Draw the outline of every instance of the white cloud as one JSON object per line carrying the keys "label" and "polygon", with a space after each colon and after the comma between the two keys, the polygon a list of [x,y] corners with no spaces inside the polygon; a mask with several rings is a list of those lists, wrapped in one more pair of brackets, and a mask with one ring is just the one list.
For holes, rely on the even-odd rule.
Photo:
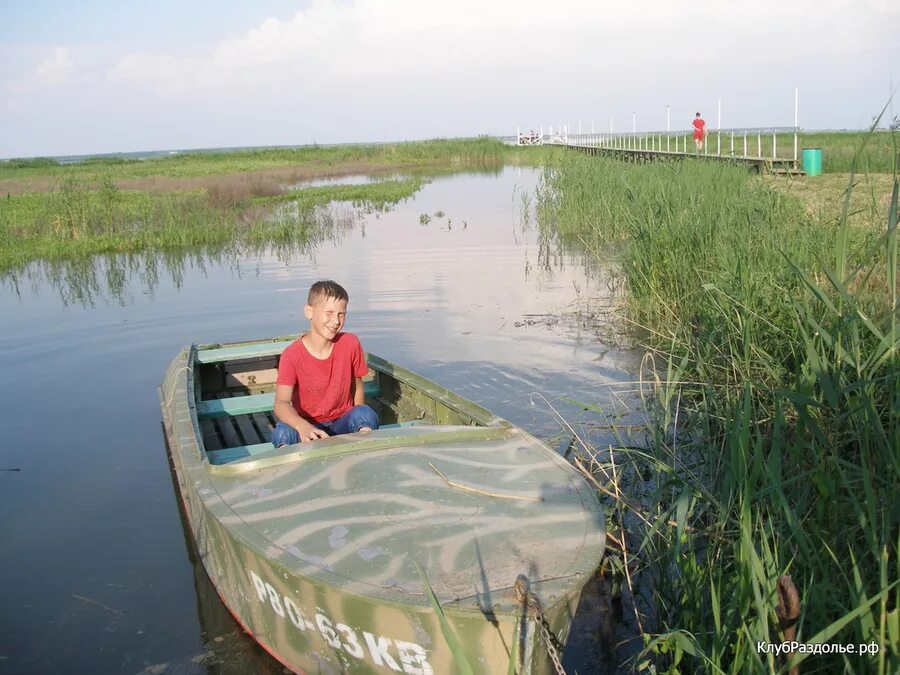
{"label": "white cloud", "polygon": [[289,19],[269,18],[239,38],[224,41],[205,53],[185,55],[142,53],[125,55],[107,74],[109,81],[149,85],[166,94],[198,91],[321,86],[348,86],[377,79],[389,85],[414,79],[466,73],[475,80],[487,73],[533,71],[544,78],[572,70],[585,76],[614,74],[624,83],[641,68],[641,76],[652,77],[652,69],[704,63],[707,72],[729,68],[731,62],[776,63],[782,66],[794,58],[808,58],[808,41],[799,40],[801,33],[833,55],[871,48],[873,41],[891,32],[876,16],[892,6],[881,0],[869,0],[872,10],[864,12],[851,1],[761,0],[753,5],[697,0],[685,5],[669,0],[642,0],[639,13],[625,3],[599,3],[580,0],[552,3],[533,0],[499,0],[485,4],[482,0],[397,0],[389,3],[378,0],[318,0]]}
{"label": "white cloud", "polygon": [[54,86],[67,83],[71,81],[76,72],[76,67],[70,55],[68,47],[57,47],[52,50],[50,55],[39,65],[35,73],[35,79],[37,84],[41,86]]}
{"label": "white cloud", "polygon": [[502,132],[523,125],[595,123],[604,129],[614,117],[616,130],[629,129],[635,116],[638,130],[665,128],[669,105],[673,126],[688,120],[695,110],[711,111],[722,100],[724,126],[788,125],[793,121],[793,87],[800,87],[801,124],[822,127],[863,125],[884,102],[891,78],[890,64],[900,62],[898,2],[872,0],[758,0],[752,4],[714,0],[641,0],[635,4],[602,0],[453,0],[316,0],[291,16],[264,19],[241,34],[164,48],[145,40],[140,49],[84,39],[50,51],[49,46],[0,46],[0,87],[15,85],[16,96],[0,96],[0,123],[34,129],[40,112],[49,119],[65,82],[78,84],[80,96],[68,98],[67,120],[84,119],[78,135],[49,120],[41,143],[59,134],[55,147],[68,147],[77,141],[90,148],[177,147],[383,140]]}
{"label": "white cloud", "polygon": [[59,46],[51,49],[34,69],[29,72],[23,72],[17,77],[10,79],[7,83],[7,90],[17,93],[62,86],[76,82],[81,76],[68,48],[63,46]]}

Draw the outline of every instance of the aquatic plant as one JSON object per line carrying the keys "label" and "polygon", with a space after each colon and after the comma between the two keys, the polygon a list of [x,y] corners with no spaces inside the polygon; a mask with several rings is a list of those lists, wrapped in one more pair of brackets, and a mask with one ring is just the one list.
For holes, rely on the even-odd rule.
{"label": "aquatic plant", "polygon": [[[274,196],[250,198],[222,193],[211,195],[201,190],[160,193],[124,190],[118,187],[110,175],[104,175],[96,188],[73,177],[66,177],[53,192],[46,194],[35,193],[11,196],[0,204],[0,271],[17,268],[33,260],[70,260],[101,253],[125,253],[229,247],[236,248],[249,244],[258,245],[271,236],[270,243],[284,242],[286,237],[299,244],[307,243],[312,232],[321,232],[321,215],[313,209],[334,202],[347,202],[360,212],[382,212],[417,192],[425,181],[415,178],[350,185],[303,188]],[[272,218],[272,208],[283,202],[294,203],[297,216]]]}
{"label": "aquatic plant", "polygon": [[[795,198],[776,192],[740,168],[694,162],[640,165],[573,156],[546,173],[535,210],[541,226],[594,252],[617,240],[627,296],[626,318],[649,353],[644,379],[650,439],[645,448],[582,449],[612,506],[641,524],[618,536],[632,555],[625,560],[630,582],[652,589],[651,605],[636,605],[646,644],[640,666],[655,672],[776,672],[804,661],[817,671],[894,673],[900,669],[900,516],[895,495],[900,494],[900,330],[898,322],[896,149],[889,209],[878,227],[849,225],[849,190],[839,219],[813,218]],[[854,645],[855,653],[817,655],[798,651],[789,661],[774,654],[790,622],[783,613],[786,574],[797,591],[800,613],[795,627],[798,643]],[[874,654],[859,654],[862,643]]]}
{"label": "aquatic plant", "polygon": [[[0,204],[0,271],[17,268],[34,260],[65,260],[96,254],[170,250],[174,248],[238,245],[247,237],[258,243],[260,233],[272,231],[268,222],[274,204],[293,201],[301,212],[308,206],[344,201],[365,212],[382,212],[415,193],[430,175],[464,170],[497,171],[507,162],[538,163],[563,151],[551,148],[524,150],[487,138],[350,146],[253,149],[216,152],[187,152],[141,160],[102,157],[63,166],[54,160],[19,160],[0,163],[0,187],[6,193]],[[346,185],[289,188],[314,176],[395,171],[400,169],[409,174],[407,178]]]}

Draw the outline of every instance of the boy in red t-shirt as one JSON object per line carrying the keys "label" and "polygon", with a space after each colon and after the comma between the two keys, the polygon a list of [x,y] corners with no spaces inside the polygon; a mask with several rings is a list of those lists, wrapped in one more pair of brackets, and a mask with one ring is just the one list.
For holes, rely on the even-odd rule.
{"label": "boy in red t-shirt", "polygon": [[284,351],[279,364],[276,386],[274,412],[278,422],[272,434],[272,442],[276,447],[325,438],[331,435],[370,431],[378,428],[378,417],[374,410],[366,405],[362,377],[367,374],[368,369],[359,339],[354,334],[341,332],[346,316],[349,297],[345,289],[333,281],[318,281],[311,286],[304,312],[311,328]]}

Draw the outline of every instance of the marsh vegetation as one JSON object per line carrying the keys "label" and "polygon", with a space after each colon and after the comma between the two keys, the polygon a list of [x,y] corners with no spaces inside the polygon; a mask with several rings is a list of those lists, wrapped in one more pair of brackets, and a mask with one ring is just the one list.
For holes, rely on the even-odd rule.
{"label": "marsh vegetation", "polygon": [[[900,659],[898,560],[900,472],[900,327],[897,320],[897,174],[864,185],[879,185],[873,209],[854,221],[851,189],[859,177],[847,175],[843,199],[819,209],[735,166],[698,162],[639,165],[574,155],[546,170],[535,208],[541,228],[599,254],[617,241],[626,304],[623,313],[648,355],[642,379],[651,420],[644,448],[580,448],[620,524],[630,523],[629,532],[616,534],[623,546],[609,561],[611,569],[627,570],[635,600],[636,623],[645,640],[644,665],[660,672],[775,672],[787,667],[784,661],[757,649],[758,643],[781,643],[779,579],[790,574],[799,593],[800,613],[796,626],[799,642],[875,644],[878,656],[796,654],[791,662],[821,672],[897,672]],[[874,203],[863,191],[859,203]]]}
{"label": "marsh vegetation", "polygon": [[[610,503],[611,522],[628,529],[612,533],[622,546],[607,559],[610,570],[627,571],[648,666],[660,672],[770,672],[786,667],[782,660],[757,650],[757,642],[779,642],[778,579],[789,573],[800,594],[799,641],[878,644],[878,656],[811,656],[817,671],[897,672],[900,667],[900,570],[898,561],[900,472],[900,380],[897,278],[897,151],[893,135],[878,133],[859,154],[859,134],[804,135],[802,145],[824,147],[826,171],[846,173],[807,181],[755,177],[741,167],[692,161],[638,165],[546,148],[515,149],[487,139],[336,148],[183,154],[153,161],[99,160],[64,166],[47,159],[0,162],[0,273],[42,269],[47,276],[84,275],[87,294],[97,284],[94,254],[107,253],[102,270],[111,289],[137,265],[151,276],[163,269],[176,273],[208,255],[238,259],[248,251],[316,245],[352,226],[322,207],[336,201],[369,213],[414,196],[431,174],[459,171],[495,171],[510,162],[544,166],[544,180],[527,207],[534,210],[543,243],[562,241],[600,259],[615,251],[624,304],[619,315],[648,356],[642,379],[650,421],[642,447],[580,448],[580,455]],[[314,178],[365,173],[379,178],[372,183],[297,187]],[[418,216],[422,226],[445,214],[431,210]]]}
{"label": "marsh vegetation", "polygon": [[[191,153],[145,160],[104,159],[64,165],[48,160],[17,160],[0,164],[0,191],[7,193],[0,201],[0,271],[19,269],[33,260],[53,261],[77,259],[96,254],[131,254],[142,252],[217,250],[293,242],[303,245],[321,231],[322,207],[334,202],[346,203],[362,212],[379,212],[415,194],[430,176],[459,171],[497,171],[508,161],[539,161],[539,155],[527,155],[496,141],[480,139],[469,141],[435,141],[374,146]],[[305,185],[314,178],[362,174],[374,175],[377,180],[357,184]]]}

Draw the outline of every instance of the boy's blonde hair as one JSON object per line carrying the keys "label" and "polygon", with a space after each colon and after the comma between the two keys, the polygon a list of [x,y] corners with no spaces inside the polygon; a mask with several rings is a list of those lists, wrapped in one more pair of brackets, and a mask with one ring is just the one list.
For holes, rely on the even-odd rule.
{"label": "boy's blonde hair", "polygon": [[349,301],[349,296],[347,292],[341,285],[334,281],[330,280],[322,280],[314,283],[310,288],[307,301],[308,305],[312,306],[319,300],[333,298],[338,300]]}

